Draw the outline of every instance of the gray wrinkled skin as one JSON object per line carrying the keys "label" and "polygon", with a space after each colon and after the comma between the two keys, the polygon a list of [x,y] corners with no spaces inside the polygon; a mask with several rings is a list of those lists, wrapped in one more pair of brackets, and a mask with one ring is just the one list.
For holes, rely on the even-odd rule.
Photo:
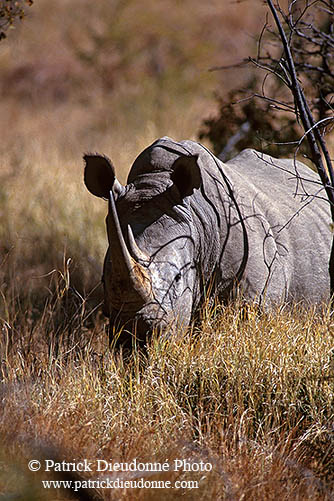
{"label": "gray wrinkled skin", "polygon": [[[104,266],[105,310],[113,325],[120,326],[125,324],[143,338],[156,327],[169,333],[189,324],[207,290],[224,301],[241,294],[245,299],[269,306],[291,300],[318,303],[329,299],[329,279],[328,266],[331,236],[329,207],[317,175],[303,164],[288,160],[278,160],[250,149],[244,151],[227,163],[221,162],[204,147],[193,141],[176,142],[168,138],[162,138],[142,152],[132,166],[127,183],[115,197],[117,214],[125,241],[130,244],[126,234],[127,224],[131,229],[136,243],[143,255],[136,260],[145,276],[146,299],[138,300],[127,280],[119,276],[111,255],[113,236],[109,234],[109,247]],[[176,162],[179,158],[187,160],[191,159],[189,170],[181,168],[176,177]]]}

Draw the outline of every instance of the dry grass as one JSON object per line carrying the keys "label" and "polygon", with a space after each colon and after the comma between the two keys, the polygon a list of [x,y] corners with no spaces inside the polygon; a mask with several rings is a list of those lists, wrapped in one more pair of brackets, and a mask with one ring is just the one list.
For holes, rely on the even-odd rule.
{"label": "dry grass", "polygon": [[[125,359],[108,349],[103,323],[97,318],[91,328],[85,327],[85,317],[89,313],[84,303],[57,331],[55,322],[63,308],[68,287],[62,277],[56,295],[46,304],[42,317],[35,321],[20,321],[18,327],[10,316],[4,326],[0,349],[3,355],[1,369],[3,406],[0,419],[5,463],[14,464],[21,474],[30,458],[56,457],[67,458],[129,462],[135,458],[143,462],[171,462],[176,458],[207,462],[213,465],[213,471],[205,474],[172,472],[156,474],[158,480],[199,480],[199,488],[195,494],[196,499],[273,499],[278,495],[285,499],[331,499],[333,492],[333,446],[332,437],[333,415],[333,322],[328,312],[304,312],[300,307],[261,314],[251,306],[204,308],[202,319],[179,339],[163,341],[153,338],[145,353],[136,350]],[[169,491],[105,491],[99,492],[103,499],[173,499]],[[17,492],[18,473],[13,472],[6,489]],[[36,489],[42,477],[35,475],[29,481]],[[194,491],[182,490],[182,497],[194,499]],[[40,499],[49,499],[44,491]]]}
{"label": "dry grass", "polygon": [[[69,491],[40,489],[46,474],[28,473],[28,460],[47,458],[127,461],[162,462],[176,458],[210,462],[214,469],[208,474],[169,472],[152,477],[161,480],[199,480],[199,490],[102,490],[99,499],[179,499],[270,500],[279,496],[285,500],[330,500],[334,491],[333,436],[333,319],[329,312],[304,311],[299,307],[263,313],[248,305],[205,306],[197,323],[176,340],[151,339],[145,353],[136,349],[126,358],[110,351],[99,306],[102,297],[100,274],[106,243],[104,220],[106,205],[88,194],[83,187],[81,158],[84,151],[101,151],[113,158],[121,182],[138,152],[162,134],[177,138],[195,138],[203,116],[212,110],[211,90],[221,81],[227,89],[235,84],[236,73],[228,77],[206,75],[207,66],[230,62],[233,51],[236,58],[249,54],[249,33],[261,26],[259,1],[252,10],[236,3],[221,13],[221,2],[212,2],[203,31],[198,23],[203,13],[202,4],[196,5],[190,18],[186,1],[165,26],[167,35],[175,23],[181,22],[175,43],[184,59],[182,71],[173,66],[169,44],[161,45],[166,68],[163,81],[147,71],[145,59],[117,71],[112,89],[74,54],[73,47],[89,47],[86,33],[80,31],[69,14],[69,5],[78,9],[80,4],[62,0],[51,11],[50,2],[40,0],[16,37],[10,36],[1,48],[0,179],[0,401],[0,494],[27,500],[68,499]],[[151,11],[122,17],[118,35],[123,53],[128,46],[132,58],[133,40],[127,40],[126,21],[130,20],[132,34],[138,22],[151,26],[138,41],[140,48],[156,29],[146,16],[159,16],[160,28],[164,14],[155,3]],[[84,18],[90,2],[81,2],[76,19]],[[90,22],[104,33],[97,11]],[[27,63],[29,67],[21,83],[17,70]],[[138,2],[119,2],[137,13]],[[199,45],[207,39],[210,26],[209,49]]]}

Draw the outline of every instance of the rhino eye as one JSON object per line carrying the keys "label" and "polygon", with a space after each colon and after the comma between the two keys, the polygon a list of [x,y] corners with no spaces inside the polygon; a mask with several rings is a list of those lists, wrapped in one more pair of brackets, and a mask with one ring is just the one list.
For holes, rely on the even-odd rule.
{"label": "rhino eye", "polygon": [[178,282],[180,281],[182,274],[181,276],[181,272],[179,272],[175,277],[175,281]]}

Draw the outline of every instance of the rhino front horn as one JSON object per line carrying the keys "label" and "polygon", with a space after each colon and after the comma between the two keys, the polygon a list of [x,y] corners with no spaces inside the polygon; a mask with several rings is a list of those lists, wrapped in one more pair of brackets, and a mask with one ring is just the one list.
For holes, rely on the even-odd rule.
{"label": "rhino front horn", "polygon": [[113,273],[113,294],[115,297],[122,298],[122,302],[135,305],[142,304],[150,300],[152,294],[151,279],[148,270],[141,265],[138,260],[147,258],[140,250],[138,246],[134,247],[134,238],[130,229],[130,238],[132,250],[131,254],[127,246],[121,228],[115,204],[113,191],[110,191],[109,200],[109,210],[107,218],[107,229]]}

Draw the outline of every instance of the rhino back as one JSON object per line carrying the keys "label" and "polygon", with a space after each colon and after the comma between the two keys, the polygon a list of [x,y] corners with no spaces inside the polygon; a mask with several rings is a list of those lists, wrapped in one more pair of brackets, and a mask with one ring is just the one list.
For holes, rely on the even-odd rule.
{"label": "rhino back", "polygon": [[[277,159],[251,149],[245,150],[227,163],[222,162],[200,144],[189,141],[180,143],[192,153],[199,153],[202,166],[203,187],[202,194],[194,197],[192,202],[204,215],[203,220],[209,214],[208,205],[214,203],[216,210],[216,218],[238,218],[240,213],[231,215],[231,206],[236,203],[245,223],[249,248],[246,267],[241,284],[245,296],[249,299],[257,299],[265,296],[267,303],[277,303],[283,300],[304,300],[318,303],[329,299],[329,276],[328,267],[331,238],[329,205],[318,175],[305,165],[292,159]],[[231,272],[239,271],[246,251],[242,236],[242,227],[232,222],[228,240],[224,240],[225,235],[216,236],[217,227],[222,228],[221,223],[215,225],[211,209],[211,219],[206,228],[217,242],[219,247],[224,247],[224,254],[221,259],[219,278],[224,295],[231,281]],[[230,195],[227,185],[228,183],[233,191],[234,203],[226,202]]]}
{"label": "rhino back", "polygon": [[239,200],[243,203],[248,214],[261,214],[261,218],[253,218],[259,222],[258,226],[263,226],[265,218],[277,248],[277,263],[273,267],[272,279],[274,284],[285,283],[286,294],[284,299],[306,299],[313,302],[319,302],[329,298],[329,280],[328,265],[331,239],[329,206],[319,178],[313,171],[302,163],[287,159],[277,159],[252,150],[245,150],[227,164],[230,175],[238,192]]}

